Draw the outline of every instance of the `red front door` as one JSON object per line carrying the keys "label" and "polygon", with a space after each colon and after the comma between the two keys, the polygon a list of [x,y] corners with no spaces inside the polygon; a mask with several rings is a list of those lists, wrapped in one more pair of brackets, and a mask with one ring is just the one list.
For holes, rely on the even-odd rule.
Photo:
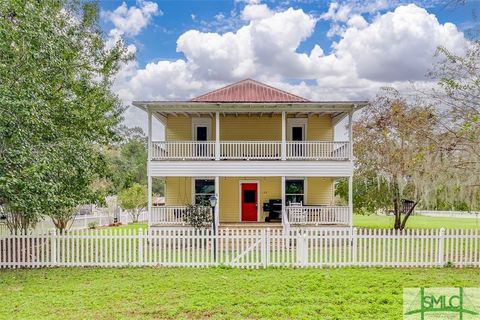
{"label": "red front door", "polygon": [[257,201],[258,195],[257,191],[258,189],[256,183],[241,183],[241,197],[242,221],[257,221]]}

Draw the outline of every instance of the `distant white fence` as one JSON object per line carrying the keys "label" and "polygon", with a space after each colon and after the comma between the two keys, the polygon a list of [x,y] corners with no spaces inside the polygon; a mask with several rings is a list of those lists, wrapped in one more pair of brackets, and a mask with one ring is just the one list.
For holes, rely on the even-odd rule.
{"label": "distant white fence", "polygon": [[480,212],[478,211],[446,211],[426,210],[415,210],[415,215],[435,216],[438,217],[449,217],[468,218],[480,218]]}
{"label": "distant white fence", "polygon": [[187,267],[226,266],[249,268],[261,268],[273,266],[294,267],[348,267],[355,266],[378,267],[441,267],[447,265],[458,267],[480,267],[480,237],[479,230],[414,230],[398,231],[388,230],[337,228],[292,229],[287,235],[281,229],[222,229],[215,235],[209,230],[194,230],[190,228],[163,228],[147,230],[120,230],[114,229],[73,231],[66,234],[23,235],[0,237],[0,268],[43,267],[70,267],[79,266],[108,267],[137,266],[183,266]]}
{"label": "distant white fence", "polygon": [[[91,215],[77,215],[74,219],[69,226],[68,230],[80,230],[89,228],[89,224],[93,222],[96,223],[96,226],[107,226],[113,223],[114,218],[111,216],[101,214],[97,214]],[[46,218],[36,224],[35,229],[31,230],[31,233],[36,234],[42,234],[50,231],[55,228],[54,224],[50,218]],[[133,222],[133,218],[132,215],[125,211],[123,211],[118,215],[120,224],[128,224]],[[0,236],[5,235],[9,235],[10,232],[5,223],[0,223]],[[148,211],[142,211],[139,216],[138,221],[148,221]]]}

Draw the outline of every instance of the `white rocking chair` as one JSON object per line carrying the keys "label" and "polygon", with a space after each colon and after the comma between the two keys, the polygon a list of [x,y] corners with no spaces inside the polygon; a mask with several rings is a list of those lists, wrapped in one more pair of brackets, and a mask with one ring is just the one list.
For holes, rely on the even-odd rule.
{"label": "white rocking chair", "polygon": [[302,201],[298,203],[289,203],[289,217],[290,223],[295,224],[302,224],[306,222],[306,214],[302,207],[303,207]]}

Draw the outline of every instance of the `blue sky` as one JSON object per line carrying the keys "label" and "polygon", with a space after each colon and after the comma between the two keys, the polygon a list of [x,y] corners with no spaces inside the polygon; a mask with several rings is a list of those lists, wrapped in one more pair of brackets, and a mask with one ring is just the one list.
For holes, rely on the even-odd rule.
{"label": "blue sky", "polygon": [[[153,17],[153,22],[134,39],[125,39],[134,42],[138,46],[137,57],[139,62],[142,67],[148,62],[162,60],[172,60],[185,57],[182,53],[176,52],[176,41],[181,34],[192,29],[196,29],[206,31],[219,32],[234,31],[225,23],[216,25],[215,16],[222,14],[229,20],[233,11],[238,15],[246,3],[233,0],[198,0],[194,1],[182,0],[177,1],[168,0],[166,1],[151,1],[157,3],[162,14]],[[457,25],[462,31],[471,28],[473,10],[478,9],[478,2],[470,1],[464,5],[456,6],[446,5],[447,1],[441,1],[433,2],[421,1],[417,4],[423,7],[436,16],[441,23],[451,22]],[[271,7],[276,9],[292,7],[302,9],[306,12],[318,16],[327,11],[331,1],[307,1],[262,1]],[[332,41],[338,40],[338,37],[330,38],[326,35],[330,27],[330,21],[321,21],[316,25],[314,34],[300,45],[299,52],[305,52],[310,51],[315,43],[319,43],[328,54]],[[127,1],[101,1],[101,8],[105,11],[113,11],[124,2],[130,7],[138,3],[134,0]],[[397,6],[393,4],[387,9],[380,10],[373,14],[365,13],[365,18],[370,19],[379,13],[383,13]],[[112,23],[103,19],[102,24],[103,29],[107,32],[114,27]],[[396,1],[397,5],[409,2]],[[191,16],[195,15],[195,21]]]}
{"label": "blue sky", "polygon": [[[420,1],[412,3],[403,1],[377,0],[318,1],[300,0],[263,1],[259,0],[173,1],[136,0],[132,1],[101,1],[101,23],[108,44],[122,39],[137,58],[122,69],[114,85],[114,89],[127,106],[134,100],[181,100],[190,98],[227,84],[250,77],[312,100],[363,100],[372,98],[382,86],[391,86],[401,91],[408,91],[415,87],[431,86],[433,82],[426,75],[433,63],[435,50],[440,45],[460,55],[470,43],[466,32],[475,24],[471,14],[479,7],[479,2],[473,1],[455,7],[447,5],[448,1]],[[145,114],[131,107],[125,115],[127,125],[145,127]]]}

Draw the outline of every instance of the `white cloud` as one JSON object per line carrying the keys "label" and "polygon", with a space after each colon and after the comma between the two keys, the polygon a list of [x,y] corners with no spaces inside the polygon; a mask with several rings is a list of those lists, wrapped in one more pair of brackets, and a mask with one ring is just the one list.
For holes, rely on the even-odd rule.
{"label": "white cloud", "polygon": [[268,7],[266,4],[253,4],[251,5],[246,5],[244,9],[241,14],[242,19],[247,21],[254,20],[263,19],[269,17],[273,15],[273,13]]}
{"label": "white cloud", "polygon": [[116,31],[131,37],[138,35],[142,29],[150,23],[153,16],[162,15],[162,11],[158,9],[158,4],[150,1],[137,0],[137,6],[132,6],[129,8],[125,2],[113,11],[104,12],[103,15],[108,21],[112,22]]}
{"label": "white cloud", "polygon": [[[272,10],[264,4],[246,4],[241,16],[245,23],[233,31],[222,33],[191,30],[184,33],[177,39],[177,50],[186,57],[175,61],[165,61],[151,62],[141,69],[134,63],[123,70],[114,86],[126,104],[133,100],[172,100],[187,99],[215,88],[244,78],[251,77],[313,100],[369,99],[381,86],[392,85],[404,90],[412,86],[410,80],[422,84],[427,83],[425,73],[432,64],[433,55],[437,46],[442,45],[452,50],[457,50],[468,44],[463,35],[452,23],[441,24],[434,15],[415,5],[400,6],[393,10],[382,14],[378,13],[369,22],[356,8],[350,7],[342,9],[340,5],[331,5],[328,12],[322,15],[323,19],[335,20],[339,28],[339,38],[327,55],[318,43],[308,52],[299,52],[300,43],[312,36],[319,19],[299,9]],[[129,123],[138,124],[139,113],[132,108],[126,116]],[[385,6],[385,2],[378,1],[361,10],[375,11]],[[291,84],[291,79],[297,79],[296,84]]]}
{"label": "white cloud", "polygon": [[360,29],[356,27],[349,27],[345,32],[343,37],[335,47],[336,54],[339,58],[348,60],[348,56],[353,61],[359,78],[377,81],[394,81],[423,80],[428,67],[431,67],[433,53],[438,45],[445,45],[449,50],[457,51],[466,45],[464,35],[451,23],[440,24],[435,16],[413,4],[399,7],[393,11],[379,16],[367,27]]}

